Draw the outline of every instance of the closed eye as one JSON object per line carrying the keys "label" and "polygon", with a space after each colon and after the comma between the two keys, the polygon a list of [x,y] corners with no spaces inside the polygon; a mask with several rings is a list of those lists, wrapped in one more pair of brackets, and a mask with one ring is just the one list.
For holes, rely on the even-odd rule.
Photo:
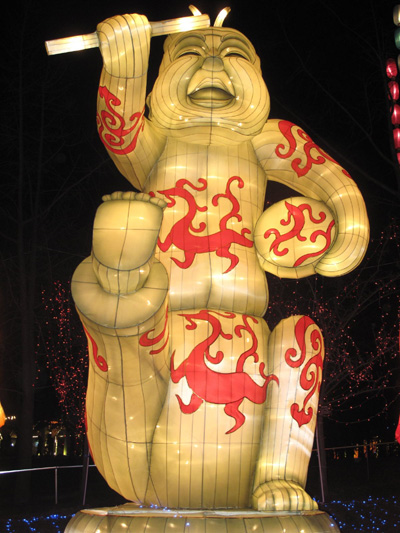
{"label": "closed eye", "polygon": [[253,63],[255,59],[255,55],[251,48],[251,43],[245,41],[239,38],[229,37],[223,40],[221,44],[220,51],[222,57],[239,57],[249,61]]}
{"label": "closed eye", "polygon": [[190,51],[183,52],[177,55],[178,58],[185,56],[199,56],[201,55],[200,52],[194,50],[190,50]]}
{"label": "closed eye", "polygon": [[229,52],[225,54],[225,57],[235,57],[242,58],[248,60],[248,57],[243,54],[241,54],[237,52]]}

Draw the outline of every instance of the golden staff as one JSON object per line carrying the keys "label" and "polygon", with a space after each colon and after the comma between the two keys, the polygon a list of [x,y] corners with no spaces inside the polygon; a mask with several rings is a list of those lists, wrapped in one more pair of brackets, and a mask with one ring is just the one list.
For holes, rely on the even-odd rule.
{"label": "golden staff", "polygon": [[[199,14],[197,15],[166,20],[153,22],[149,22],[153,36],[158,36],[187,31],[206,28],[210,26],[210,20],[208,15]],[[46,50],[48,55],[53,55],[99,47],[99,41],[97,32],[53,40],[45,41]]]}

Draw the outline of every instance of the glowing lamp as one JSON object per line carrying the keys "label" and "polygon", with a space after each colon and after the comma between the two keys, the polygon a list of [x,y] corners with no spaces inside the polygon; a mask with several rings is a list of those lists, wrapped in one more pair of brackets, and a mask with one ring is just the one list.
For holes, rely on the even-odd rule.
{"label": "glowing lamp", "polygon": [[396,150],[399,149],[400,149],[400,128],[395,128],[393,131],[394,146]]}
{"label": "glowing lamp", "polygon": [[397,82],[395,81],[390,81],[388,84],[388,85],[390,96],[393,101],[397,101],[399,97],[399,86]]}
{"label": "glowing lamp", "polygon": [[396,47],[400,50],[400,27],[396,29],[394,33],[394,39]]}
{"label": "glowing lamp", "polygon": [[393,7],[393,21],[396,26],[400,26],[400,6],[399,4]]}
{"label": "glowing lamp", "polygon": [[400,125],[400,107],[398,104],[394,104],[392,113],[391,118],[392,124],[395,125]]}
{"label": "glowing lamp", "polygon": [[396,441],[400,443],[400,416],[399,418],[398,425],[396,429],[395,435]]}
{"label": "glowing lamp", "polygon": [[[198,29],[206,28],[210,26],[210,21],[208,15],[199,15],[197,14],[192,16],[153,22],[149,22],[152,30],[152,36],[160,36],[165,35]],[[99,40],[96,32],[89,34],[75,36],[47,41],[45,43],[46,50],[48,55],[54,55],[58,54],[84,50],[99,47]]]}
{"label": "glowing lamp", "polygon": [[397,76],[398,70],[396,63],[396,62],[393,58],[389,58],[386,63],[386,74],[388,78],[393,79]]}
{"label": "glowing lamp", "polygon": [[1,404],[0,402],[0,427],[2,427],[5,423],[5,413]]}

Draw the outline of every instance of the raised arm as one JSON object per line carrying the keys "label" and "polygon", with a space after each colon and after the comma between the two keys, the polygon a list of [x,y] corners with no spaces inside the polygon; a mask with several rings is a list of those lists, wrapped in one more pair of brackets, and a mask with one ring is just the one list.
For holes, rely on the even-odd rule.
{"label": "raised arm", "polygon": [[100,138],[118,169],[137,189],[141,190],[151,169],[157,160],[164,145],[164,139],[144,117],[148,63],[150,50],[151,28],[146,16],[133,14],[114,17],[106,20],[98,25],[97,31],[104,64],[100,81],[97,106],[97,122]]}
{"label": "raised arm", "polygon": [[[332,277],[346,274],[358,266],[365,254],[369,239],[369,224],[364,201],[358,188],[348,173],[335,161],[312,141],[308,135],[299,127],[287,121],[279,120],[269,120],[260,135],[254,138],[253,143],[257,156],[269,179],[279,182],[306,196],[323,202],[332,212],[336,225],[336,234],[331,245],[314,266],[313,271],[323,275]],[[295,274],[287,277],[300,277],[313,273],[309,268],[302,273],[299,267]]]}

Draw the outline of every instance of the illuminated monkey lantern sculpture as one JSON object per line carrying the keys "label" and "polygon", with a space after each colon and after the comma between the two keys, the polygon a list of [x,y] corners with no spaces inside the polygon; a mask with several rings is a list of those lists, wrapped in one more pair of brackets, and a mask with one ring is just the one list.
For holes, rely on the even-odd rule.
{"label": "illuminated monkey lantern sculpture", "polygon": [[[265,271],[290,279],[311,275],[340,276],[354,269],[362,259],[368,243],[368,222],[362,196],[350,176],[297,126],[284,120],[268,120],[270,103],[259,60],[250,41],[238,31],[220,26],[168,36],[159,74],[148,100],[149,119],[144,116],[151,28],[143,15],[127,15],[110,18],[97,27],[104,63],[99,89],[97,118],[100,137],[118,169],[139,192],[117,192],[105,197],[94,222],[92,255],[79,266],[73,278],[73,295],[88,337],[90,352],[90,370],[87,397],[87,431],[94,461],[111,487],[128,499],[146,506],[194,509],[226,508],[295,511],[316,509],[316,504],[304,490],[315,427],[324,353],[321,332],[310,318],[296,315],[281,321],[271,333],[263,318],[269,302]],[[302,195],[280,202],[263,212],[267,180],[282,182]]]}

